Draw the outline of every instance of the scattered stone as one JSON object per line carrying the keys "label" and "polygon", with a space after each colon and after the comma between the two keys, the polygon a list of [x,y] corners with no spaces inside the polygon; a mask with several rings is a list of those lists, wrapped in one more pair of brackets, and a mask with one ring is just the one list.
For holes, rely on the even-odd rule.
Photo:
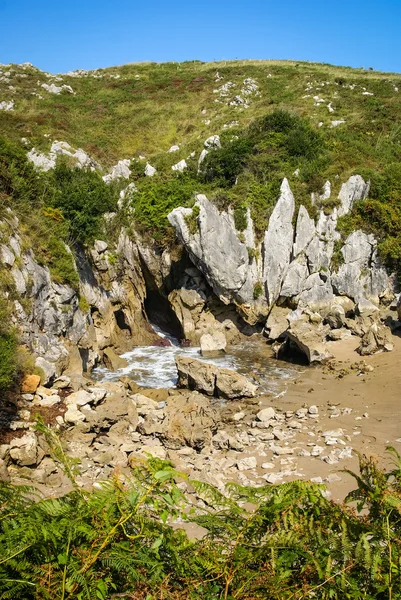
{"label": "scattered stone", "polygon": [[21,385],[21,394],[35,394],[36,391],[40,383],[40,375],[36,375],[32,374],[34,375],[28,375],[23,378]]}
{"label": "scattered stone", "polygon": [[26,466],[35,465],[37,461],[38,451],[38,443],[36,435],[33,433],[28,433],[21,437],[11,440],[10,445],[10,456],[14,462],[20,466]]}
{"label": "scattered stone", "polygon": [[257,461],[255,457],[246,457],[237,461],[237,467],[239,471],[242,471],[256,468],[257,466]]}
{"label": "scattered stone", "polygon": [[225,353],[227,342],[226,338],[223,332],[217,331],[212,334],[207,333],[202,335],[200,339],[201,354],[205,357],[213,357],[221,355]]}

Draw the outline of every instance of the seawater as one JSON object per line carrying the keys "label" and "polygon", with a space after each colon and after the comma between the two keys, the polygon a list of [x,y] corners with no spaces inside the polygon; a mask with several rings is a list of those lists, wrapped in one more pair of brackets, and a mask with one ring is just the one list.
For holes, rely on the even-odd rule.
{"label": "seawater", "polygon": [[300,371],[298,366],[280,362],[268,356],[266,345],[263,341],[248,340],[231,348],[229,353],[217,358],[205,358],[201,356],[199,347],[181,347],[176,339],[163,332],[155,326],[153,327],[160,337],[168,338],[171,344],[170,346],[149,346],[137,347],[121,356],[129,362],[127,366],[114,372],[102,367],[95,368],[92,375],[98,380],[114,381],[123,376],[128,376],[140,386],[152,388],[172,388],[176,386],[177,380],[177,372],[175,364],[175,356],[180,355],[195,358],[219,367],[232,369],[239,373],[243,374],[259,386],[260,392],[278,396],[285,392],[288,382],[294,379]]}

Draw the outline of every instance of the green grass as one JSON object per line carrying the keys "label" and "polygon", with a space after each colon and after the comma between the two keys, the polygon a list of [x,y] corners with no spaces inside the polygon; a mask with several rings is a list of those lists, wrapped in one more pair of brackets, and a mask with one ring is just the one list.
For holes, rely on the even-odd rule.
{"label": "green grass", "polygon": [[[61,76],[62,81],[54,80],[55,85],[70,85],[75,93],[49,94],[40,84],[54,81],[47,74],[34,69],[11,66],[10,82],[0,81],[0,98],[15,100],[15,111],[0,111],[0,127],[7,144],[14,142],[18,159],[14,179],[19,184],[5,194],[24,198],[32,204],[59,209],[67,224],[60,238],[66,241],[89,241],[96,236],[109,236],[104,229],[101,214],[115,211],[116,194],[126,181],[107,191],[96,176],[72,175],[39,177],[47,182],[36,197],[28,191],[39,188],[30,167],[22,162],[27,148],[33,147],[48,153],[52,140],[62,140],[88,151],[106,170],[122,158],[136,157],[131,178],[139,188],[131,208],[117,223],[133,224],[162,245],[171,243],[175,237],[166,219],[167,213],[178,205],[192,206],[194,192],[204,192],[221,208],[233,207],[236,221],[241,229],[244,223],[239,214],[250,206],[258,236],[262,236],[278,194],[281,178],[288,177],[298,207],[302,202],[313,217],[316,213],[310,202],[310,192],[319,192],[327,178],[332,184],[332,197],[323,207],[327,213],[333,209],[341,185],[351,174],[360,173],[372,182],[373,216],[368,219],[354,211],[351,222],[378,235],[382,256],[390,261],[399,260],[399,226],[389,227],[385,221],[394,217],[398,223],[401,181],[401,91],[401,75],[313,63],[286,61],[237,61],[214,63],[188,62],[181,63],[141,63],[103,69],[81,77]],[[221,135],[222,149],[210,152],[198,176],[197,160],[205,139],[216,132]],[[184,158],[188,161],[188,172],[181,176],[172,172],[171,165]],[[241,90],[248,78],[259,86],[256,94],[245,95]],[[143,176],[147,159],[159,171],[152,180]],[[238,93],[250,104],[247,109],[230,104]],[[219,90],[230,81],[234,85],[223,98]],[[180,150],[171,154],[166,151],[174,144],[180,144]],[[341,126],[331,127],[332,120],[345,120]],[[21,141],[23,137],[29,141],[25,148]],[[194,150],[195,159],[187,158]]]}

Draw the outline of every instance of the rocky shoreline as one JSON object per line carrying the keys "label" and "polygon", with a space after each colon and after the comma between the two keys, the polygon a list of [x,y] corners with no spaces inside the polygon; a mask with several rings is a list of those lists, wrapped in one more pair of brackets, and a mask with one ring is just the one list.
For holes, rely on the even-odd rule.
{"label": "rocky shoreline", "polygon": [[[267,394],[257,395],[256,387],[242,376],[222,368],[226,386],[223,394],[210,389],[205,393],[181,387],[170,389],[143,389],[127,378],[117,382],[95,382],[88,380],[84,387],[73,393],[68,376],[60,377],[51,388],[38,386],[34,393],[22,394],[15,420],[11,422],[7,442],[0,445],[0,478],[19,484],[29,482],[47,495],[60,495],[71,489],[71,483],[55,461],[43,435],[35,430],[35,411],[41,413],[59,433],[67,455],[80,463],[77,481],[80,486],[92,486],[118,472],[123,476],[135,462],[145,460],[150,455],[171,461],[176,469],[188,475],[189,484],[182,484],[189,492],[191,478],[207,482],[223,491],[226,483],[235,482],[244,485],[274,484],[301,478],[326,483],[334,498],[341,500],[351,485],[351,478],[338,471],[346,468],[357,469],[356,451],[382,455],[387,444],[398,446],[401,431],[398,424],[401,411],[397,397],[401,377],[397,364],[397,352],[376,354],[364,360],[356,353],[355,337],[331,344],[331,350],[337,357],[323,367],[306,368],[281,397],[274,399]],[[191,388],[202,388],[204,376],[195,363]],[[380,390],[387,380],[387,410],[382,409]],[[188,364],[185,375],[181,365],[181,386],[188,386]],[[247,397],[238,397],[240,385],[248,387]],[[392,336],[397,351],[401,350],[401,338]]]}

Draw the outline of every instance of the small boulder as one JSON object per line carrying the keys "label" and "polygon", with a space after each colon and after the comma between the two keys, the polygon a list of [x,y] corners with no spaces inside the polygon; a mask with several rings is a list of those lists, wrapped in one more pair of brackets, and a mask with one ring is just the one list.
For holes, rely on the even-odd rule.
{"label": "small boulder", "polygon": [[344,326],[345,320],[345,312],[343,307],[339,305],[335,304],[331,308],[325,317],[325,322],[329,325],[331,329],[339,329]]}
{"label": "small boulder", "polygon": [[295,346],[296,350],[304,356],[309,364],[314,363],[322,363],[333,357],[332,356],[323,340],[323,336],[326,332],[304,321],[296,321],[291,324],[291,328],[288,330],[287,337],[288,342],[286,345],[285,353],[291,353],[291,345]]}
{"label": "small boulder", "polygon": [[258,412],[256,416],[259,421],[264,422],[268,422],[274,419],[276,415],[275,411],[273,407],[268,407]]}
{"label": "small boulder", "polygon": [[359,299],[355,309],[356,314],[362,317],[372,317],[378,314],[380,309],[371,302],[363,297]]}
{"label": "small boulder", "polygon": [[373,323],[361,339],[360,345],[356,351],[362,356],[365,356],[373,354],[379,351],[393,351],[393,345],[390,339],[389,330],[384,326],[377,323]]}
{"label": "small boulder", "polygon": [[216,395],[223,398],[232,399],[244,397],[255,397],[257,392],[257,386],[250,382],[246,377],[231,370],[219,368],[216,374]]}
{"label": "small boulder", "polygon": [[37,461],[38,451],[38,443],[36,435],[33,433],[28,433],[21,437],[11,440],[10,445],[10,456],[14,462],[20,466],[28,466],[35,465]]}
{"label": "small boulder", "polygon": [[114,372],[120,369],[125,368],[128,364],[127,360],[119,356],[112,347],[108,347],[104,349],[103,356],[103,361],[106,367],[110,370]]}
{"label": "small boulder", "polygon": [[225,353],[227,343],[226,338],[223,332],[217,331],[212,334],[207,333],[201,336],[200,341],[201,352],[202,356],[207,357],[212,357],[221,355]]}
{"label": "small boulder", "polygon": [[175,360],[178,373],[178,387],[182,387],[191,389],[201,391],[211,396],[214,395],[216,379],[215,371],[213,365],[208,364],[198,360],[182,356],[177,356]]}
{"label": "small boulder", "polygon": [[35,393],[37,389],[40,384],[40,377],[41,376],[32,374],[33,375],[26,375],[22,381],[21,386],[21,394],[35,394]]}

